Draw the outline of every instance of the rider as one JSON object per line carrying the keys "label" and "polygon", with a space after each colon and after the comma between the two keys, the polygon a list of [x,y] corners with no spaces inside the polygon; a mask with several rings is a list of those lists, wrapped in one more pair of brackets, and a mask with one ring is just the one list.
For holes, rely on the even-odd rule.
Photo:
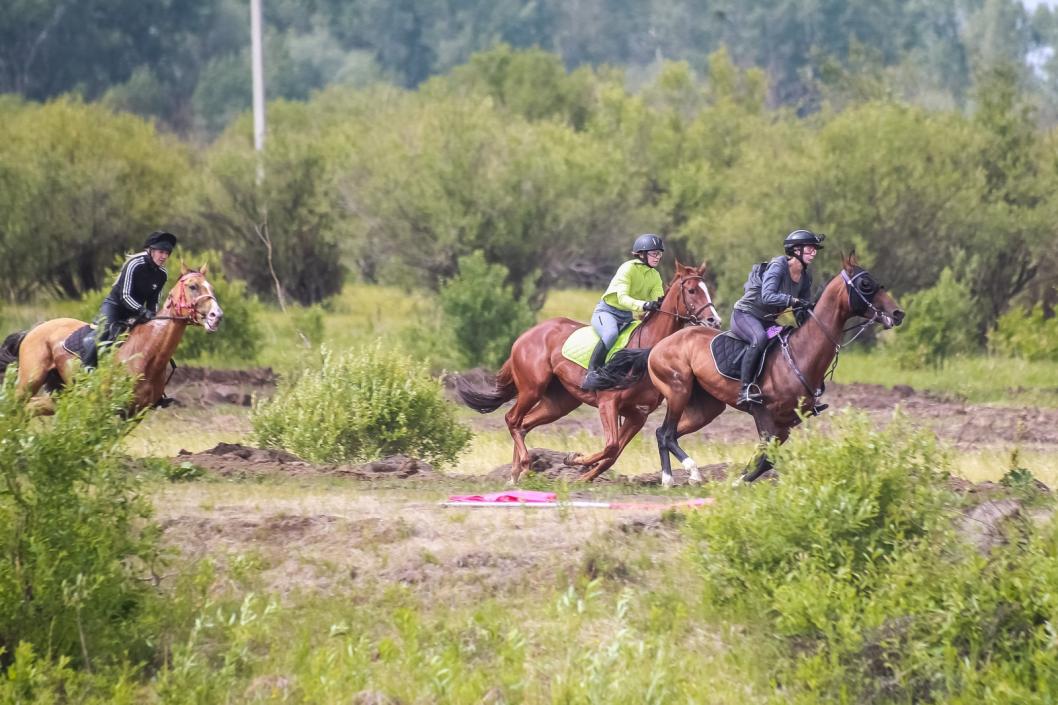
{"label": "rider", "polygon": [[598,383],[597,371],[605,362],[608,350],[612,347],[622,329],[632,321],[635,314],[659,310],[664,291],[662,280],[656,269],[665,250],[661,237],[653,234],[642,234],[635,240],[631,252],[634,257],[621,265],[615,274],[602,298],[595,308],[591,320],[592,327],[600,338],[591,356],[587,374],[580,388],[587,391],[595,391]]}
{"label": "rider", "polygon": [[167,280],[167,271],[164,265],[177,243],[176,235],[163,231],[154,231],[145,240],[145,250],[128,257],[104,302],[96,319],[95,331],[87,336],[84,345],[86,352],[85,368],[96,367],[100,346],[114,340],[137,323],[144,323],[154,318],[158,309],[159,296]]}
{"label": "rider", "polygon": [[766,268],[754,266],[744,287],[745,294],[735,303],[732,315],[732,332],[748,344],[741,366],[741,389],[737,405],[762,404],[763,400],[760,389],[753,381],[768,339],[766,329],[775,323],[777,316],[788,308],[793,308],[800,324],[804,312],[811,307],[811,276],[808,267],[822,246],[825,235],[802,229],[791,231],[784,239],[785,256],[777,256],[768,263]]}

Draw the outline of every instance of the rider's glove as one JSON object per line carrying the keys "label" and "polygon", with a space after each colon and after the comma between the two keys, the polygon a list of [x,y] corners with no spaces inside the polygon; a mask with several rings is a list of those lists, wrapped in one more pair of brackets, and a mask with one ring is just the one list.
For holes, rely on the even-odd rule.
{"label": "rider's glove", "polygon": [[145,307],[141,309],[137,316],[138,322],[145,323],[153,319],[156,315],[155,311]]}
{"label": "rider's glove", "polygon": [[652,311],[656,311],[660,309],[661,305],[659,301],[648,301],[643,304],[643,310],[648,312]]}
{"label": "rider's glove", "polygon": [[796,297],[791,296],[790,298],[789,307],[792,309],[798,309],[811,307],[810,306],[809,302],[803,300]]}

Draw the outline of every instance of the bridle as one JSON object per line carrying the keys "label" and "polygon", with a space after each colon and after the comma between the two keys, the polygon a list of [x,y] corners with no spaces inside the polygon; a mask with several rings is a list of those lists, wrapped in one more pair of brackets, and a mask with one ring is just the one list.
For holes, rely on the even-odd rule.
{"label": "bridle", "polygon": [[211,293],[202,294],[192,299],[188,297],[185,279],[192,274],[201,274],[193,269],[180,277],[169,296],[174,314],[166,316],[156,316],[153,320],[174,320],[187,322],[195,326],[202,322],[202,315],[198,310],[198,303],[204,300],[213,300],[216,304],[216,297]]}
{"label": "bridle", "polygon": [[[839,274],[845,283],[851,314],[866,318],[863,322],[841,330],[842,339],[849,331],[857,331],[850,339],[844,342],[835,340],[810,307],[807,311],[809,316],[819,327],[834,348],[834,358],[825,373],[819,389],[814,389],[810,386],[794,360],[788,344],[784,338],[780,338],[784,358],[806,390],[817,400],[825,390],[825,383],[828,378],[833,378],[838,362],[841,350],[850,345],[869,327],[882,322],[890,317],[875,306],[855,284],[856,280],[864,276],[874,280],[865,269],[861,268],[850,277],[843,268]],[[854,293],[858,298],[857,302],[853,297]],[[866,316],[867,311],[871,313],[870,317]]]}
{"label": "bridle", "polygon": [[660,309],[656,311],[674,317],[679,321],[685,321],[690,323],[690,325],[711,327],[709,323],[700,318],[701,314],[707,309],[712,308],[714,314],[718,319],[720,315],[709,294],[705,282],[704,276],[700,275],[690,275],[680,278],[681,294],[681,298],[682,306],[685,311],[690,309],[687,300],[687,291],[681,286],[684,282],[689,281],[698,280],[702,286],[707,296],[710,300],[693,312],[686,314],[682,314],[678,312],[671,312]]}

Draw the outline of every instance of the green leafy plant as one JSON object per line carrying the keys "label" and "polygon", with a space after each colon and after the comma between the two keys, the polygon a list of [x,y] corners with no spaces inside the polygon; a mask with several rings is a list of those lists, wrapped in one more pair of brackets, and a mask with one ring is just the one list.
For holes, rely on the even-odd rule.
{"label": "green leafy plant", "polygon": [[1058,360],[1058,317],[1046,317],[1042,305],[1037,303],[1029,312],[1016,306],[998,318],[995,328],[989,332],[988,339],[990,349],[999,354],[1031,360]]}
{"label": "green leafy plant", "polygon": [[471,438],[470,431],[455,420],[453,410],[445,401],[440,383],[429,375],[424,365],[378,343],[338,355],[324,350],[321,366],[282,386],[273,399],[255,408],[252,419],[256,439],[265,446],[283,448],[304,458],[318,462],[366,461],[398,453],[407,453],[436,464],[452,463]]}
{"label": "green leafy plant", "polygon": [[141,493],[136,478],[122,466],[119,445],[136,421],[122,414],[130,402],[134,382],[110,356],[104,355],[99,368],[57,396],[55,417],[42,425],[32,418],[23,398],[14,390],[14,376],[9,374],[0,390],[0,558],[0,648],[13,655],[21,642],[27,642],[51,659],[68,658],[72,664],[89,668],[128,654],[133,660],[150,652],[138,619],[149,596],[147,585],[137,579],[139,571],[157,558],[157,548],[150,503]]}
{"label": "green leafy plant", "polygon": [[945,268],[934,286],[907,297],[906,305],[908,312],[907,320],[897,331],[893,346],[902,367],[913,368],[925,365],[939,366],[952,355],[974,351],[976,344],[976,327],[973,323],[975,312],[975,301],[969,288],[956,279],[950,268]]}
{"label": "green leafy plant", "polygon": [[446,326],[452,333],[457,347],[468,365],[482,364],[497,369],[508,357],[511,345],[518,335],[534,323],[534,312],[529,303],[531,296],[531,286],[527,281],[521,296],[516,295],[512,286],[506,283],[508,272],[504,265],[487,263],[482,252],[478,251],[459,259],[459,273],[442,285],[439,296]]}

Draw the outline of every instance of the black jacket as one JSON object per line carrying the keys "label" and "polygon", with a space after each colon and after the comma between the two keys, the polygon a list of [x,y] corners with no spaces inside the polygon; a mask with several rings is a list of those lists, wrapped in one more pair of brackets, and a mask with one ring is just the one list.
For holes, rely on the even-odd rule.
{"label": "black jacket", "polygon": [[108,295],[106,301],[121,308],[123,317],[131,317],[139,314],[146,309],[156,313],[160,294],[167,280],[167,269],[155,265],[147,251],[128,258],[123,266]]}

